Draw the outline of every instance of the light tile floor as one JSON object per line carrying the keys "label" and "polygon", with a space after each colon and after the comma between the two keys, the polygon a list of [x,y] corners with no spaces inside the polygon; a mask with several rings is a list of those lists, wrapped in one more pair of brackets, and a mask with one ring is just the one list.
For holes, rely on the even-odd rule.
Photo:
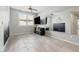
{"label": "light tile floor", "polygon": [[79,46],[77,46],[73,44],[63,41],[53,38],[45,36],[41,36],[36,34],[27,34],[29,35],[26,34],[24,35],[18,35],[10,37],[8,42],[5,48],[5,52],[75,52],[79,51]]}

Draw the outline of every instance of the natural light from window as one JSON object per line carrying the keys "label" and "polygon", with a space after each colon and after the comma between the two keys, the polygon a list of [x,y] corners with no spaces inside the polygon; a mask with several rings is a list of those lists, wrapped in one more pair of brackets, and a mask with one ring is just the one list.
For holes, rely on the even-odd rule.
{"label": "natural light from window", "polygon": [[19,14],[19,19],[18,17],[19,24],[20,26],[33,25],[34,25],[34,23],[33,19],[34,19],[33,15],[25,14]]}
{"label": "natural light from window", "polygon": [[19,25],[21,26],[25,26],[26,24],[26,22],[24,21],[19,21]]}

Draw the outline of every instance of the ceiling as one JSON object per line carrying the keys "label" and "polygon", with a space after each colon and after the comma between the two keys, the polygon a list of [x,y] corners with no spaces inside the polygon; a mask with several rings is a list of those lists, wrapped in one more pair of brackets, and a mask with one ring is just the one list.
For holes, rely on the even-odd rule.
{"label": "ceiling", "polygon": [[[32,11],[35,13],[40,13],[46,11],[59,12],[66,10],[72,10],[70,9],[74,10],[79,9],[79,6],[32,6],[32,8],[39,10],[37,11]],[[27,11],[29,12],[28,8],[30,7],[28,6],[11,6],[11,8],[20,9],[18,10]]]}

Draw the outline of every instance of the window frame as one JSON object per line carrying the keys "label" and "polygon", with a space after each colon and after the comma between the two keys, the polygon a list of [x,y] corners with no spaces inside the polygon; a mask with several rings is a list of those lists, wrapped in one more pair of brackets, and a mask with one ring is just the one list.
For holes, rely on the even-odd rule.
{"label": "window frame", "polygon": [[[26,19],[22,19],[20,16],[18,21],[20,26],[33,26],[34,25],[34,16],[29,14],[28,15],[24,14],[22,16],[25,16]],[[26,22],[26,25],[21,25],[20,22],[22,21]],[[32,22],[32,24],[30,25],[27,23]],[[30,19],[29,17],[33,17],[33,18]],[[21,14],[19,15],[21,16]]]}

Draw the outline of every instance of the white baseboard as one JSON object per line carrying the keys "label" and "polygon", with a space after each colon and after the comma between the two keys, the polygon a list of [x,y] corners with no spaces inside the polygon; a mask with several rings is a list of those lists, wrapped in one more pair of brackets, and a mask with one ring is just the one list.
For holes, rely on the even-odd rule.
{"label": "white baseboard", "polygon": [[34,32],[31,32],[27,33],[20,33],[10,34],[10,36],[22,35],[25,34],[32,34]]}
{"label": "white baseboard", "polygon": [[3,51],[1,52],[5,52],[5,50],[9,40],[10,40],[10,37],[9,37],[5,44],[3,48]]}
{"label": "white baseboard", "polygon": [[52,38],[56,38],[56,39],[64,41],[75,45],[79,46],[79,44],[71,41],[60,38],[58,38],[54,36],[46,35]]}

